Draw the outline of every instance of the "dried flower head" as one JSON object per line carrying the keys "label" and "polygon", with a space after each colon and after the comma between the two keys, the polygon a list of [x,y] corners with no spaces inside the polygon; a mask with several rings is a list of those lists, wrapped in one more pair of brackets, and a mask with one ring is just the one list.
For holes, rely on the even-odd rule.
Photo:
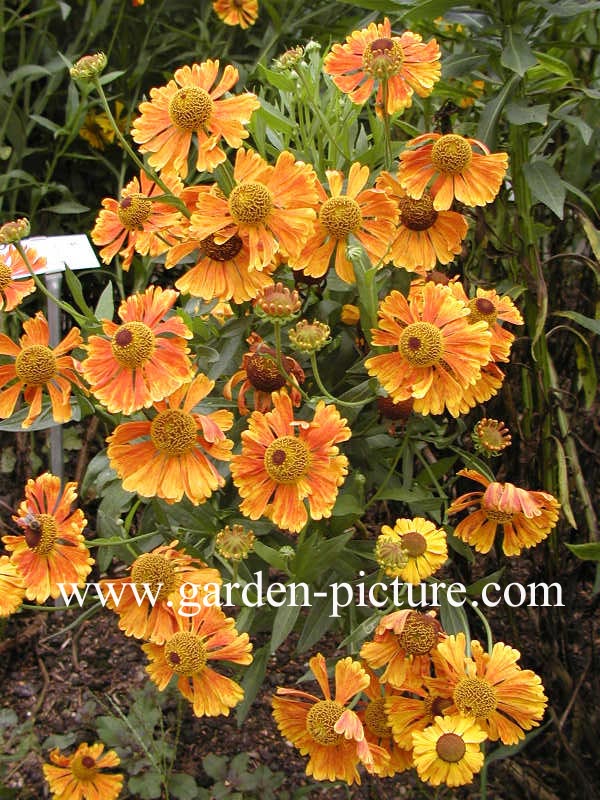
{"label": "dried flower head", "polygon": [[239,524],[235,524],[232,526],[227,525],[216,535],[216,550],[223,558],[233,561],[240,561],[247,558],[253,548],[256,536],[252,530],[246,530],[244,526]]}
{"label": "dried flower head", "polygon": [[258,296],[255,305],[255,310],[258,315],[280,323],[288,322],[296,316],[300,310],[302,304],[297,290],[290,290],[280,282],[270,286],[266,287]]}
{"label": "dried flower head", "polygon": [[301,319],[289,333],[290,342],[293,348],[300,352],[309,353],[313,353],[317,352],[327,345],[330,341],[330,329],[328,325],[317,321],[310,322]]}
{"label": "dried flower head", "polygon": [[511,444],[511,435],[509,429],[505,426],[504,422],[493,419],[484,418],[476,424],[472,435],[472,439],[476,450],[483,453],[488,456],[497,456]]}

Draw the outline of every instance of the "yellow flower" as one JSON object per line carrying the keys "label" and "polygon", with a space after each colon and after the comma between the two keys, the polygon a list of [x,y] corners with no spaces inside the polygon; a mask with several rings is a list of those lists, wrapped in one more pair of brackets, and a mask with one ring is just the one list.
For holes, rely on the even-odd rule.
{"label": "yellow flower", "polygon": [[484,763],[484,756],[479,745],[486,739],[486,735],[473,719],[457,715],[448,717],[436,717],[434,723],[423,731],[413,732],[413,756],[415,767],[420,778],[434,786],[438,786],[443,783],[451,787],[464,785],[471,782],[475,773],[479,772]]}

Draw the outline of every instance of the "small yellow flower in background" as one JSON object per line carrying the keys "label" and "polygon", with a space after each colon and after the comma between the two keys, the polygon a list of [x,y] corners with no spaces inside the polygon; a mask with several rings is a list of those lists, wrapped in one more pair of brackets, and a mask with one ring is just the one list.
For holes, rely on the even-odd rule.
{"label": "small yellow flower in background", "polygon": [[420,779],[436,787],[442,784],[452,787],[465,785],[471,783],[475,774],[481,770],[484,762],[484,756],[480,745],[488,737],[475,720],[456,715],[444,717],[438,716],[432,725],[421,731],[414,732],[412,736],[414,748],[413,753],[414,764]]}
{"label": "small yellow flower in background", "polygon": [[482,96],[485,86],[485,82],[482,80],[474,80],[470,85],[468,89],[469,94],[463,97],[459,102],[459,106],[465,109],[474,105],[476,99]]}
{"label": "small yellow flower in background", "polygon": [[81,510],[71,508],[77,497],[75,482],[68,482],[61,491],[61,480],[48,472],[35,479],[29,479],[25,487],[25,498],[20,504],[14,520],[23,533],[19,535],[5,535],[2,540],[10,554],[10,559],[24,579],[26,586],[26,598],[43,604],[49,597],[56,598],[60,596],[59,583],[74,584],[82,588],[94,562],[85,543],[83,531],[87,522]]}
{"label": "small yellow flower in background", "polygon": [[29,220],[26,218],[19,218],[19,219],[7,222],[0,226],[0,245],[12,244],[21,240],[29,235],[31,230]]}
{"label": "small yellow flower in background", "polygon": [[161,692],[165,689],[173,677],[177,676],[177,688],[192,704],[195,716],[228,716],[230,711],[243,699],[244,691],[238,683],[222,675],[210,666],[209,662],[214,661],[245,665],[252,663],[251,644],[247,633],[238,634],[234,619],[226,617],[219,606],[205,605],[200,600],[198,610],[193,617],[177,616],[178,630],[162,644],[149,643],[142,646],[150,662],[145,670]]}
{"label": "small yellow flower in background", "polygon": [[64,339],[54,348],[50,347],[50,333],[48,323],[43,313],[39,311],[34,318],[26,320],[23,324],[24,333],[17,344],[4,334],[0,334],[0,354],[13,358],[12,363],[3,364],[0,374],[0,419],[11,417],[22,391],[24,401],[31,407],[21,427],[28,429],[41,413],[44,390],[49,394],[54,421],[61,423],[70,421],[73,415],[70,400],[73,385],[84,389],[79,377],[80,365],[69,353],[82,344],[79,328],[72,328]]}
{"label": "small yellow flower in background", "polygon": [[44,764],[43,771],[52,795],[52,800],[116,800],[121,791],[123,783],[123,775],[119,773],[107,773],[100,770],[116,767],[121,763],[116,751],[110,750],[102,755],[105,747],[103,743],[89,744],[81,743],[73,755],[65,756],[56,748],[49,753],[52,764]]}
{"label": "small yellow flower in background", "polygon": [[428,188],[433,198],[433,208],[437,211],[449,210],[454,199],[472,207],[485,205],[493,201],[498,194],[508,167],[508,155],[504,153],[491,153],[485,144],[477,140],[456,134],[425,133],[407,142],[406,148],[400,155],[398,180],[409,196],[419,200]]}
{"label": "small yellow flower in background", "polygon": [[238,81],[239,71],[231,65],[226,66],[219,81],[219,60],[208,60],[202,63],[178,68],[167,85],[150,90],[150,101],[144,101],[139,105],[140,115],[132,124],[131,134],[141,153],[149,153],[148,163],[157,170],[175,174],[185,179],[188,174],[188,157],[194,137],[197,145],[195,164],[197,171],[212,171],[227,158],[220,144],[223,138],[232,148],[240,148],[244,139],[249,135],[244,127],[260,104],[256,96],[249,91],[237,96],[223,97]]}
{"label": "small yellow flower in background", "polygon": [[385,18],[383,24],[371,23],[367,28],[350,33],[344,44],[335,43],[324,61],[324,71],[329,74],[340,91],[347,93],[354,104],[363,104],[377,88],[376,109],[380,114],[384,101],[383,82],[387,81],[387,95],[386,110],[388,114],[393,114],[411,106],[414,92],[421,97],[429,96],[441,75],[440,50],[435,38],[424,44],[420,35],[407,31],[400,36],[393,35],[389,19]]}
{"label": "small yellow flower in background", "polygon": [[240,561],[246,559],[254,546],[255,536],[252,530],[248,530],[243,526],[239,524],[235,524],[232,526],[227,525],[216,535],[215,546],[217,551],[222,557],[232,561]]}
{"label": "small yellow flower in background", "polygon": [[360,312],[359,308],[355,305],[351,304],[345,304],[342,306],[341,317],[341,321],[342,323],[350,326],[355,325],[360,321]]}
{"label": "small yellow flower in background", "polygon": [[503,422],[493,419],[484,418],[476,424],[471,438],[476,449],[488,456],[497,456],[511,444],[511,435],[509,430]]}
{"label": "small yellow flower in background", "polygon": [[26,587],[23,577],[15,565],[8,556],[0,556],[0,617],[5,617],[14,613],[21,605],[25,596],[25,591]]}
{"label": "small yellow flower in background", "polygon": [[213,3],[213,9],[219,18],[226,24],[232,26],[239,25],[242,29],[246,29],[254,24],[258,16],[259,7],[258,0],[215,0]]}
{"label": "small yellow flower in background", "polygon": [[[78,134],[91,145],[94,149],[103,150],[115,141],[115,131],[106,113],[102,112],[89,111],[86,116],[82,127]],[[124,105],[119,101],[115,101],[115,109],[114,118],[118,128],[123,133],[126,127],[126,116],[123,115]]]}
{"label": "small yellow flower in background", "polygon": [[501,526],[503,533],[502,547],[505,554],[511,556],[518,556],[523,549],[535,546],[546,538],[555,526],[559,515],[560,504],[551,494],[541,491],[531,491],[519,488],[508,482],[502,483],[490,480],[475,470],[463,469],[458,473],[484,486],[484,491],[475,491],[458,497],[448,509],[449,516],[472,507],[478,507],[457,525],[454,534],[463,541],[475,547],[478,552],[485,553],[489,552],[493,545],[498,527]]}
{"label": "small yellow flower in background", "polygon": [[[399,577],[405,582],[417,585],[432,575],[443,565],[448,556],[445,530],[436,528],[435,524],[420,517],[397,519],[393,528],[387,525],[383,525],[376,544],[375,554],[379,564],[389,577]],[[404,559],[399,556],[400,552],[404,554]],[[393,554],[397,554],[396,561]]]}

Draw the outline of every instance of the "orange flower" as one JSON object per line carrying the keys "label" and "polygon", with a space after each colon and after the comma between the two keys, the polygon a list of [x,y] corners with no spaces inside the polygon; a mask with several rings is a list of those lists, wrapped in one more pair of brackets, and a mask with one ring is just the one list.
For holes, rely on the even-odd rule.
{"label": "orange flower", "polygon": [[255,520],[264,515],[283,529],[300,532],[309,519],[304,501],[308,500],[310,518],[315,520],[329,517],[336,499],[339,487],[343,482],[347,473],[348,458],[339,454],[337,444],[350,438],[351,432],[334,406],[326,406],[322,400],[317,405],[312,422],[294,421],[291,397],[284,393],[272,394],[274,409],[265,414],[256,411],[250,416],[248,429],[242,433],[242,454],[232,456],[231,473],[243,501],[239,507],[243,514]]}
{"label": "orange flower", "polygon": [[[481,206],[493,201],[498,193],[508,166],[508,157],[506,153],[491,154],[488,148],[480,141],[455,134],[426,133],[407,142],[406,149],[401,153],[398,174],[399,181],[410,197],[420,199],[428,186],[433,199],[433,206],[436,211],[448,210],[451,206],[454,198],[468,206]],[[477,147],[482,153],[475,151]]]}
{"label": "orange flower", "polygon": [[387,704],[396,694],[389,684],[382,685],[373,671],[363,665],[370,681],[369,686],[363,691],[369,700],[357,713],[365,729],[365,736],[374,757],[373,764],[367,767],[368,771],[382,777],[391,777],[412,767],[411,746],[402,750],[393,739],[390,721],[386,710]]}
{"label": "orange flower", "polygon": [[378,669],[385,666],[385,670],[380,679],[381,683],[390,683],[394,688],[412,691],[422,686],[423,679],[430,674],[431,653],[439,642],[442,632],[439,622],[431,615],[409,610],[400,610],[385,616],[380,620],[375,632],[374,640],[363,644],[360,655],[372,669]]}
{"label": "orange flower", "polygon": [[363,726],[358,716],[350,707],[354,697],[369,686],[369,677],[360,664],[349,657],[339,660],[335,667],[335,693],[332,700],[325,658],[319,653],[308,662],[324,696],[324,701],[312,694],[298,690],[279,687],[273,701],[273,715],[282,735],[296,746],[302,755],[310,755],[306,768],[306,774],[317,780],[345,780],[348,784],[361,783],[357,767],[359,761],[369,765],[373,763],[373,755],[365,737]]}
{"label": "orange flower", "polygon": [[35,479],[29,479],[25,488],[25,497],[13,518],[23,532],[20,536],[8,535],[1,538],[10,554],[11,559],[26,583],[26,597],[39,603],[45,602],[49,597],[56,598],[60,595],[58,583],[74,583],[81,588],[95,561],[90,557],[82,532],[87,522],[81,509],[70,510],[77,497],[76,484],[72,482],[67,483],[62,491],[60,479],[48,472]]}
{"label": "orange flower", "polygon": [[192,134],[196,133],[196,170],[211,172],[227,158],[220,145],[223,138],[230,147],[239,148],[248,134],[244,127],[260,104],[255,95],[247,92],[239,96],[223,97],[238,81],[239,71],[231,65],[226,66],[220,80],[215,84],[219,70],[219,60],[208,60],[202,63],[178,68],[166,86],[150,89],[150,100],[140,103],[140,116],[133,122],[131,134],[141,153],[151,153],[148,160],[153,168],[178,175],[185,179],[188,174],[188,157],[192,144]]}
{"label": "orange flower", "polygon": [[509,362],[511,346],[516,336],[499,323],[506,322],[516,325],[523,325],[523,319],[521,314],[510,297],[506,295],[501,296],[493,289],[477,288],[475,298],[468,299],[461,284],[456,282],[451,287],[456,296],[456,291],[462,291],[462,297],[469,306],[471,313],[469,319],[473,321],[483,320],[487,322],[492,333],[490,348],[491,352],[491,360],[495,362]]}
{"label": "orange flower", "polygon": [[119,325],[107,320],[101,321],[105,337],[94,335],[89,338],[87,346],[88,357],[82,364],[82,369],[94,395],[113,413],[118,412],[129,414],[163,399],[192,377],[189,350],[185,340],[193,335],[178,316],[163,319],[177,300],[178,292],[152,285],[145,292],[124,299],[117,313],[123,324]]}
{"label": "orange flower", "polygon": [[[112,198],[105,198],[91,234],[94,244],[102,248],[99,252],[103,262],[109,264],[118,252],[123,259],[123,269],[128,272],[135,252],[144,256],[149,255],[153,257],[164,253],[176,240],[174,235],[181,224],[182,218],[181,214],[166,202],[156,202],[152,198],[163,194],[163,190],[141,171],[139,180],[135,176],[122,191],[122,199],[118,201]],[[168,176],[164,179],[174,195],[179,196],[183,188],[182,182],[173,177]]]}
{"label": "orange flower", "polygon": [[454,532],[458,538],[474,546],[477,551],[483,553],[489,552],[493,545],[498,526],[502,526],[503,536],[503,550],[506,555],[513,556],[519,555],[524,548],[532,547],[544,540],[555,526],[559,515],[560,504],[552,495],[542,491],[530,491],[518,488],[511,483],[492,482],[475,470],[463,469],[457,474],[470,478],[485,487],[485,491],[477,491],[462,495],[455,500],[448,509],[448,514],[453,514],[474,506],[479,507],[458,524]]}
{"label": "orange flower", "polygon": [[237,234],[249,248],[248,270],[263,269],[272,263],[277,252],[288,258],[297,257],[313,228],[315,209],[319,197],[315,172],[310,165],[295,161],[294,157],[288,150],[280,153],[275,166],[271,166],[254,151],[239,149],[236,155],[234,174],[235,185],[227,199],[216,185],[208,192],[199,194],[195,212],[191,217],[190,236],[203,240],[214,234],[216,244],[222,244]]}
{"label": "orange flower", "polygon": [[[25,297],[35,292],[35,284],[21,255],[14,246],[8,244],[7,248],[2,248],[0,254],[0,310],[7,312],[14,310],[22,301]],[[38,256],[35,249],[23,246],[32,269],[35,274],[46,266],[46,259],[42,256]]]}
{"label": "orange flower", "polygon": [[234,422],[230,411],[220,410],[207,414],[193,413],[192,409],[204,399],[214,387],[214,382],[200,372],[190,383],[184,384],[164,400],[153,403],[156,414],[153,419],[121,423],[108,438],[107,454],[111,465],[121,479],[125,490],[135,492],[145,497],[159,497],[170,503],[179,502],[185,495],[195,505],[205,502],[225,481],[210,459],[229,460],[233,442],[225,437],[224,431],[229,430]]}
{"label": "orange flower", "polygon": [[252,646],[247,633],[238,634],[234,620],[226,617],[219,606],[199,604],[198,612],[192,617],[177,616],[179,629],[162,645],[151,643],[141,646],[150,660],[146,670],[160,691],[164,690],[174,676],[178,675],[177,688],[193,705],[194,714],[199,717],[225,715],[243,699],[244,691],[235,681],[222,675],[208,665],[208,661],[221,661],[247,665],[252,661],[251,650]]}
{"label": "orange flower", "polygon": [[79,362],[66,353],[82,345],[79,328],[72,328],[62,342],[52,349],[49,345],[50,337],[48,324],[42,312],[38,312],[34,319],[26,320],[23,324],[24,332],[18,345],[4,334],[0,334],[0,355],[10,356],[15,361],[0,366],[0,387],[9,386],[0,393],[0,418],[7,418],[12,415],[21,392],[24,400],[31,408],[22,424],[22,428],[28,428],[41,413],[43,390],[47,391],[50,398],[54,422],[61,423],[69,421],[72,416],[70,400],[72,385],[83,388],[78,376]]}
{"label": "orange flower", "polygon": [[[106,605],[119,615],[119,627],[126,635],[162,644],[178,631],[177,617],[182,602],[181,587],[187,583],[199,587],[198,592],[207,584],[222,584],[220,573],[216,569],[208,568],[204,562],[187,554],[181,549],[177,549],[178,539],[167,545],[162,545],[147,553],[141,555],[132,562],[129,576],[121,579],[109,579],[101,581],[101,585],[106,591],[107,601]],[[154,600],[149,599],[143,585],[148,585]],[[132,585],[137,589],[138,599]],[[108,589],[112,584],[113,592]]]}
{"label": "orange flower", "polygon": [[391,245],[390,258],[396,266],[422,274],[426,271],[434,269],[438,261],[442,264],[449,264],[462,249],[462,243],[467,233],[467,219],[462,215],[453,211],[435,211],[430,193],[426,190],[420,199],[415,199],[408,196],[396,178],[384,171],[377,179],[375,187],[384,189],[398,203],[400,215],[398,229]]}
{"label": "orange flower", "polygon": [[15,565],[8,556],[0,556],[0,617],[5,617],[14,613],[22,604],[25,594],[25,583],[23,578]]}
{"label": "orange flower", "polygon": [[485,321],[469,324],[469,309],[464,303],[456,299],[446,287],[427,282],[420,294],[407,298],[395,289],[379,306],[379,327],[373,331],[373,345],[397,347],[394,352],[373,356],[365,362],[369,374],[376,377],[395,403],[414,397],[414,411],[423,414],[441,414],[446,407],[452,416],[458,416],[460,402],[465,388],[479,379],[482,367],[490,361],[490,331]]}
{"label": "orange flower", "polygon": [[[265,343],[259,335],[252,333],[247,340],[250,346],[249,351],[243,355],[241,369],[234,373],[223,389],[224,397],[231,402],[233,389],[237,384],[243,381],[239,391],[237,403],[240,414],[245,415],[250,413],[245,400],[246,393],[252,389],[254,409],[262,413],[269,411],[272,407],[272,393],[287,387],[289,389],[292,403],[295,407],[299,407],[301,403],[301,395],[296,386],[290,386],[279,370],[275,361],[276,351]],[[304,382],[305,378],[304,372],[296,360],[288,355],[282,358],[285,371],[300,384]]]}
{"label": "orange flower", "polygon": [[273,284],[271,275],[275,268],[275,264],[269,264],[261,271],[249,270],[250,251],[247,243],[234,233],[226,242],[218,244],[213,234],[202,240],[188,240],[172,247],[164,264],[168,269],[194,251],[199,250],[199,256],[194,266],[175,282],[175,286],[181,292],[210,301],[216,298],[222,301],[232,300],[236,303],[241,303],[254,298],[265,288]]}
{"label": "orange flower", "polygon": [[258,4],[257,0],[214,0],[212,5],[215,12],[224,23],[232,26],[239,25],[242,29],[246,29],[254,24],[258,16]]}
{"label": "orange flower", "polygon": [[105,773],[99,771],[120,765],[120,760],[115,751],[111,750],[102,755],[105,746],[102,742],[90,745],[82,742],[72,756],[63,756],[57,748],[50,752],[51,764],[43,764],[43,772],[52,793],[52,800],[116,800],[121,791],[123,783],[123,775],[119,773]]}
{"label": "orange flower", "polygon": [[463,716],[474,718],[491,741],[501,740],[505,745],[515,745],[526,736],[524,732],[538,726],[543,716],[547,701],[540,678],[530,670],[522,670],[516,663],[521,656],[518,651],[500,642],[494,644],[492,653],[486,653],[478,641],[471,642],[471,657],[466,656],[466,636],[462,632],[441,642],[433,656],[436,678],[429,680],[431,688],[442,696],[452,698],[453,703],[444,712],[450,714],[459,713]]}
{"label": "orange flower", "polygon": [[373,265],[381,265],[389,250],[389,243],[394,234],[398,211],[396,203],[383,191],[376,189],[363,189],[369,177],[369,168],[356,162],[351,165],[348,175],[346,192],[342,193],[344,181],[344,173],[332,169],[326,172],[331,194],[330,199],[321,185],[317,184],[321,205],[314,232],[309,238],[301,253],[289,260],[289,265],[311,277],[322,277],[328,270],[331,257],[335,252],[335,269],[340,278],[351,284],[354,280],[354,269],[346,254],[349,234],[355,235],[363,245]]}
{"label": "orange flower", "polygon": [[383,24],[372,23],[365,29],[354,31],[347,37],[345,44],[334,44],[324,63],[324,71],[332,77],[335,84],[341,91],[348,94],[354,103],[363,104],[377,87],[376,107],[378,111],[385,105],[388,115],[403,110],[411,105],[414,91],[421,97],[428,97],[441,74],[439,47],[434,39],[424,44],[420,35],[407,31],[400,36],[393,36],[389,20],[385,18]]}
{"label": "orange flower", "polygon": [[418,731],[422,731],[433,723],[435,717],[442,715],[443,711],[452,704],[451,700],[433,693],[424,687],[412,686],[410,695],[402,694],[394,694],[387,697],[385,703],[385,709],[394,739],[401,748],[412,751],[412,733]]}

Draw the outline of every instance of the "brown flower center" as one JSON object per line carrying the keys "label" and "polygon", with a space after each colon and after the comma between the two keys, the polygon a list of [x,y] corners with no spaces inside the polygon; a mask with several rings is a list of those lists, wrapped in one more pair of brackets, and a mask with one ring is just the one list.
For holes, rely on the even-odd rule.
{"label": "brown flower center", "polygon": [[178,409],[168,409],[158,413],[151,423],[150,430],[151,439],[158,450],[169,456],[178,456],[188,452],[194,447],[197,439],[197,424],[192,414]]}
{"label": "brown flower center", "polygon": [[436,752],[440,759],[449,763],[455,763],[460,761],[466,753],[466,746],[463,740],[458,734],[452,733],[444,733],[439,738],[436,744]]}
{"label": "brown flower center", "polygon": [[402,225],[411,230],[418,231],[426,230],[433,226],[437,219],[438,213],[433,207],[433,201],[430,193],[426,191],[420,199],[415,199],[408,197],[403,197],[399,198],[400,219]]}
{"label": "brown flower center", "polygon": [[88,755],[76,755],[73,759],[70,766],[71,771],[74,777],[81,781],[90,781],[94,779],[98,771],[94,758]]}
{"label": "brown flower center", "polygon": [[307,473],[310,461],[310,455],[308,447],[304,441],[294,436],[285,436],[276,439],[269,445],[265,452],[264,459],[265,468],[269,476],[279,484],[293,484]]}
{"label": "brown flower center", "polygon": [[247,357],[245,367],[248,379],[254,388],[260,391],[269,392],[275,391],[283,387],[286,381],[279,371],[275,361],[260,354],[255,353]]}
{"label": "brown flower center", "polygon": [[151,329],[144,323],[137,321],[122,324],[114,335],[111,343],[112,353],[121,365],[130,369],[135,369],[149,360],[155,350],[155,338]]}
{"label": "brown flower center", "polygon": [[425,537],[421,534],[415,531],[410,531],[401,536],[402,546],[411,558],[417,558],[425,553],[427,549],[427,542]]}
{"label": "brown flower center", "polygon": [[363,53],[363,57],[362,62],[364,71],[375,78],[382,79],[396,75],[401,71],[404,59],[402,46],[398,38],[393,38],[381,37],[367,44]]}
{"label": "brown flower center", "polygon": [[182,130],[189,131],[197,130],[209,120],[213,112],[214,102],[207,91],[199,87],[193,86],[188,86],[179,89],[172,98],[169,104],[168,113],[173,123]]}
{"label": "brown flower center", "polygon": [[385,710],[385,698],[381,697],[369,703],[365,711],[365,722],[369,730],[373,732],[378,738],[391,737],[391,730]]}
{"label": "brown flower center", "polygon": [[158,554],[150,553],[145,553],[138,557],[133,564],[131,572],[131,581],[137,585],[148,584],[153,593],[159,591],[157,598],[159,600],[165,600],[172,591],[176,588],[177,578],[173,563],[165,557]]}
{"label": "brown flower center", "polygon": [[58,534],[58,525],[54,516],[47,514],[34,515],[34,517],[25,528],[23,521],[21,523],[24,527],[24,535],[25,541],[30,550],[34,551],[39,555],[46,555],[52,551]]}
{"label": "brown flower center", "polygon": [[181,631],[174,634],[165,645],[164,652],[165,659],[175,673],[189,677],[201,673],[205,668],[208,658],[208,652],[202,638],[196,634],[186,631]]}
{"label": "brown flower center", "polygon": [[122,225],[127,229],[131,231],[138,231],[143,230],[143,225],[148,219],[152,212],[152,201],[147,197],[139,193],[135,193],[123,198],[119,204],[117,215]]}
{"label": "brown flower center", "polygon": [[241,251],[243,244],[242,239],[235,234],[222,244],[216,244],[212,235],[201,241],[201,248],[208,257],[219,262],[225,262],[233,259]]}
{"label": "brown flower center", "polygon": [[34,344],[22,349],[18,356],[16,357],[15,366],[16,375],[23,383],[35,386],[39,386],[44,384],[51,380],[57,373],[57,368],[56,357],[50,348],[44,345]]}
{"label": "brown flower center", "polygon": [[324,203],[319,213],[319,220],[331,236],[337,239],[344,239],[351,233],[357,230],[360,226],[362,222],[362,214],[359,205],[354,199],[344,196],[327,199]]}
{"label": "brown flower center", "polygon": [[400,646],[404,649],[407,655],[424,655],[430,652],[438,643],[438,634],[436,625],[433,619],[414,611],[408,618],[401,633],[398,638]]}
{"label": "brown flower center", "polygon": [[245,181],[234,187],[229,196],[228,202],[231,215],[236,223],[241,224],[255,225],[265,222],[273,208],[273,197],[268,188],[263,183],[252,181]]}
{"label": "brown flower center", "polygon": [[0,290],[4,288],[10,284],[13,280],[11,268],[4,262],[0,260]]}
{"label": "brown flower center", "polygon": [[455,134],[448,134],[440,137],[434,144],[432,149],[431,158],[434,165],[440,172],[450,174],[459,174],[470,165],[473,153],[469,142],[462,136]]}
{"label": "brown flower center", "polygon": [[343,735],[335,732],[334,727],[344,712],[344,707],[341,703],[331,700],[318,701],[318,702],[312,706],[307,715],[306,722],[306,726],[307,730],[314,740],[320,744],[325,745],[335,745],[340,743],[343,739]]}
{"label": "brown flower center", "polygon": [[456,706],[459,711],[463,716],[488,718],[497,708],[498,700],[495,688],[482,678],[463,677],[457,684],[453,694],[453,699]]}
{"label": "brown flower center", "polygon": [[470,300],[468,305],[470,309],[469,322],[474,323],[483,320],[487,322],[490,327],[496,322],[497,316],[496,307],[492,301],[483,297],[478,297]]}
{"label": "brown flower center", "polygon": [[402,354],[411,365],[417,367],[431,367],[440,361],[443,351],[443,341],[441,332],[434,324],[426,322],[417,322],[408,325],[402,332],[399,343],[399,349]]}

